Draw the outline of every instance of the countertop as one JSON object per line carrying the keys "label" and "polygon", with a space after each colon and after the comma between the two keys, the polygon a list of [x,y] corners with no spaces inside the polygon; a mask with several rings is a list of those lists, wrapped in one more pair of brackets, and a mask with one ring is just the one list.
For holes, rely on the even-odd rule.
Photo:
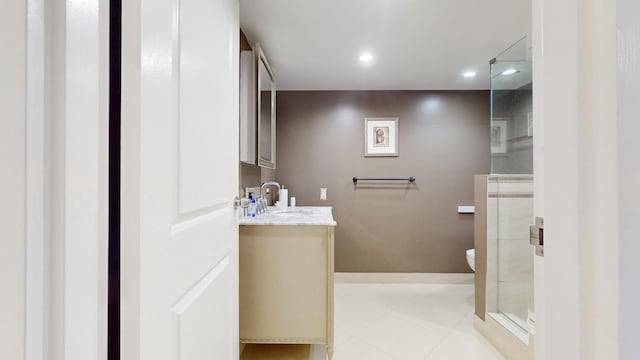
{"label": "countertop", "polygon": [[297,206],[294,208],[289,207],[287,208],[269,207],[266,213],[261,214],[255,217],[246,217],[239,214],[238,221],[239,225],[280,225],[303,226],[336,226],[332,213],[332,207],[321,207]]}

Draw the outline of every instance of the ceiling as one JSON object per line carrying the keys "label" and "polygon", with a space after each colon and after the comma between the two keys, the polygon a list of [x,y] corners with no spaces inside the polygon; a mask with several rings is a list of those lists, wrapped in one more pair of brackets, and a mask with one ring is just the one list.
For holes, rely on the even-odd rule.
{"label": "ceiling", "polygon": [[[241,16],[241,27],[251,43],[260,42],[275,74],[278,90],[464,90],[489,88],[489,61],[519,39],[530,32],[531,0],[265,0],[240,0]],[[362,64],[358,58],[364,52],[370,52],[374,57],[370,64]],[[466,71],[477,71],[476,78],[465,78],[461,75]]]}

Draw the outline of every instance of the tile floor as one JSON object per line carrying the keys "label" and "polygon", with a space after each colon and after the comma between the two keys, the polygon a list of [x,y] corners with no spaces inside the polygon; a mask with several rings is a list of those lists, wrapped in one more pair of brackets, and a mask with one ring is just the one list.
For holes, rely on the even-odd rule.
{"label": "tile floor", "polygon": [[[335,284],[335,345],[334,360],[371,360],[386,359],[409,360],[415,359],[424,360],[495,360],[504,359],[473,327],[473,285],[373,284]],[[323,347],[313,347],[297,345],[247,345],[242,355],[242,360],[297,360],[301,359],[324,360],[325,356]]]}

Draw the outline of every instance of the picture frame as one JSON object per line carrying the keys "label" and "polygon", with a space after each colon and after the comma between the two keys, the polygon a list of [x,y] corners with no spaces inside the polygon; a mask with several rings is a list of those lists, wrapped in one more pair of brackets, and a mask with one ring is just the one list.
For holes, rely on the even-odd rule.
{"label": "picture frame", "polygon": [[492,154],[506,154],[507,150],[507,121],[501,120],[493,120],[491,123],[490,141]]}
{"label": "picture frame", "polygon": [[399,157],[398,124],[398,118],[364,118],[364,157]]}

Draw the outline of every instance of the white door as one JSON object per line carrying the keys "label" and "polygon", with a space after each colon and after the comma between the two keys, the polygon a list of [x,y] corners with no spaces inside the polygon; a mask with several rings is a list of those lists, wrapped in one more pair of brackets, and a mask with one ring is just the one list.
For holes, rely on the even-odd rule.
{"label": "white door", "polygon": [[135,0],[123,2],[122,141],[122,248],[121,252],[122,302],[121,350],[123,360],[204,359],[238,359],[238,231],[233,204],[238,187],[239,49],[239,12],[237,0]]}

